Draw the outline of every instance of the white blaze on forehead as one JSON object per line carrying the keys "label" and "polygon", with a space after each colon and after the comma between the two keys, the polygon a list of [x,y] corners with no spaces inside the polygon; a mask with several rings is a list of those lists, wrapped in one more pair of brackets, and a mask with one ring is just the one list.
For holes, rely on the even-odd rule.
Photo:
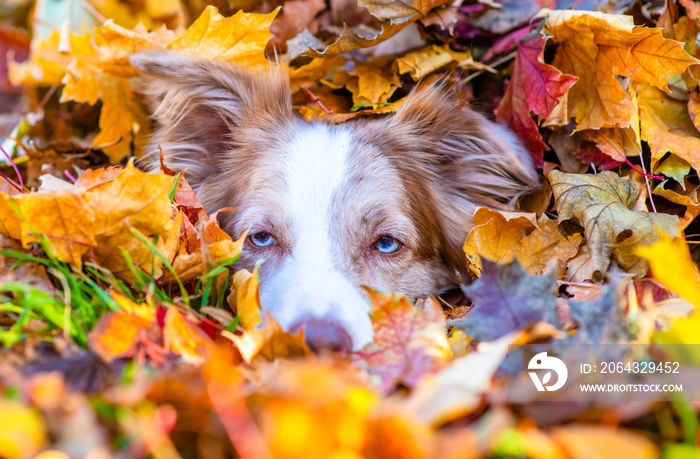
{"label": "white blaze on forehead", "polygon": [[278,190],[282,196],[285,220],[289,226],[291,251],[279,268],[260,287],[262,306],[269,310],[284,329],[289,329],[312,317],[332,321],[341,325],[352,338],[354,350],[358,349],[371,340],[372,326],[369,316],[369,303],[347,275],[338,270],[334,258],[343,256],[342,247],[333,247],[334,235],[339,230],[333,226],[332,204],[334,194],[341,191],[347,175],[347,162],[353,138],[346,128],[332,128],[326,125],[314,125],[302,129],[288,147],[280,165],[284,175],[284,186]]}
{"label": "white blaze on forehead", "polygon": [[288,206],[288,217],[292,225],[293,243],[292,255],[299,261],[308,262],[319,268],[331,269],[333,265],[332,261],[331,232],[331,204],[334,193],[339,190],[346,179],[348,154],[352,138],[348,130],[343,128],[332,128],[322,123],[300,131],[290,144],[283,168],[285,177],[287,195],[285,199]]}

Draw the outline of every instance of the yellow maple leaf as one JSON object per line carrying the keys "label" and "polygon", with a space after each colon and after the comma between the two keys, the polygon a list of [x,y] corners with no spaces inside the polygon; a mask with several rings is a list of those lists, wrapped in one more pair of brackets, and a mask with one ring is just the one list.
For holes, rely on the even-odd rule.
{"label": "yellow maple leaf", "polygon": [[138,75],[127,59],[131,54],[155,48],[164,48],[182,34],[175,31],[171,31],[164,26],[149,33],[142,24],[137,25],[133,30],[129,30],[109,20],[101,26],[94,29],[95,42],[99,50],[99,67],[112,75],[129,78]]}
{"label": "yellow maple leaf", "polygon": [[138,170],[131,160],[126,168],[112,181],[101,184],[86,191],[84,197],[87,206],[95,216],[94,232],[97,244],[105,250],[96,253],[97,258],[103,265],[125,280],[133,282],[135,279],[121,253],[122,249],[127,251],[135,266],[141,267],[148,272],[153,265],[154,275],[158,279],[162,274],[162,261],[151,252],[150,248],[137,238],[132,231],[137,231],[144,236],[149,238],[157,234],[161,236],[158,241],[157,248],[170,261],[177,252],[182,214],[173,214],[173,206],[169,199],[168,194],[173,184],[174,178],[163,174],[149,174]]}
{"label": "yellow maple leaf", "polygon": [[642,138],[648,142],[652,155],[652,166],[668,152],[672,153],[685,160],[694,168],[700,168],[700,134],[693,124],[688,112],[687,104],[669,97],[659,90],[648,84],[637,84],[630,86],[636,95],[639,106]]}
{"label": "yellow maple leaf", "polygon": [[93,250],[95,258],[121,278],[130,281],[136,280],[120,251],[126,250],[135,266],[147,269],[153,266],[157,278],[162,274],[160,258],[155,258],[151,248],[133,233],[137,232],[147,239],[160,234],[156,247],[168,260],[172,260],[179,247],[181,213],[175,213],[168,196],[174,178],[163,174],[157,175],[140,172],[131,161],[116,177],[94,186],[87,190],[82,186],[45,193],[26,193],[11,196],[0,192],[0,212],[4,213],[0,227],[0,233],[22,242],[25,247],[32,242],[37,242],[39,234],[45,234],[50,249],[58,260],[70,263],[76,269],[81,268],[83,255]]}
{"label": "yellow maple leaf", "polygon": [[58,260],[68,262],[77,269],[82,265],[81,258],[96,242],[94,235],[94,214],[86,206],[80,196],[69,190],[60,190],[49,193],[28,193],[12,196],[0,193],[0,209],[3,213],[0,231],[7,236],[21,241],[24,247],[28,247],[29,243],[38,241],[38,235],[43,233],[47,236],[46,240],[52,253]]}
{"label": "yellow maple leaf", "polygon": [[566,262],[577,254],[579,245],[582,241],[581,234],[576,234],[572,235],[568,238],[564,237],[557,229],[557,221],[549,219],[546,215],[542,215],[538,221],[537,228],[519,242],[516,248],[516,256],[523,268],[532,274],[541,274],[551,260],[559,260]]}
{"label": "yellow maple leaf", "polygon": [[105,73],[99,65],[99,49],[91,47],[80,50],[73,50],[73,61],[66,67],[66,74],[63,80],[64,86],[60,100],[62,102],[73,101],[87,103],[93,105],[102,100],[102,106],[99,124],[100,132],[92,141],[93,146],[103,149],[113,163],[118,163],[131,153],[131,144],[134,139],[134,132],[147,131],[148,123],[137,102],[127,81],[116,76]]}
{"label": "yellow maple leaf", "polygon": [[657,28],[635,27],[630,16],[615,15],[593,12],[564,10],[550,12],[547,27],[554,40],[562,44],[558,50],[553,64],[563,72],[579,76],[579,81],[571,89],[569,95],[569,116],[573,116],[578,124],[577,129],[597,129],[603,127],[629,127],[633,111],[632,101],[616,79],[615,75],[626,76],[638,81],[649,83],[667,92],[669,77],[683,73],[687,67],[700,62],[685,52],[682,43],[663,38],[662,30]]}
{"label": "yellow maple leaf", "polygon": [[239,11],[233,16],[226,18],[219,14],[217,8],[209,5],[183,35],[167,46],[169,49],[186,54],[202,56],[208,58],[233,62],[242,65],[259,65],[268,63],[264,53],[265,48],[272,35],[269,31],[270,25],[279,11],[279,7],[269,14],[246,13]]}

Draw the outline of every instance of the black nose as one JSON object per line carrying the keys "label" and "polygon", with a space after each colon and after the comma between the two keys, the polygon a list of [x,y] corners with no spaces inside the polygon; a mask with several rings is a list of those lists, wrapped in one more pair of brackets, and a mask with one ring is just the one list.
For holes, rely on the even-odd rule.
{"label": "black nose", "polygon": [[346,330],[339,324],[331,320],[311,318],[290,327],[290,332],[294,333],[299,330],[302,326],[305,326],[305,339],[307,344],[314,352],[318,353],[324,350],[332,350],[348,352],[352,351],[352,339]]}

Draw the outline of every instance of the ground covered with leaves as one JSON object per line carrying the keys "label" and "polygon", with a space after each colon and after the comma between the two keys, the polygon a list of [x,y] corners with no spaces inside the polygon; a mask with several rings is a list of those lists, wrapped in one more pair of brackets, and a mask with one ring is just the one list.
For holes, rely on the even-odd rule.
{"label": "ground covered with leaves", "polygon": [[[203,1],[10,0],[0,6],[0,216],[0,458],[154,457],[461,458],[503,457],[556,458],[687,458],[699,456],[697,404],[684,399],[627,403],[508,401],[504,362],[510,347],[536,342],[585,343],[635,343],[652,349],[659,343],[678,343],[690,353],[700,331],[700,282],[697,274],[700,146],[700,8],[694,0],[605,2],[540,0],[400,0],[232,0],[208,7]],[[311,353],[301,335],[289,335],[259,309],[257,273],[232,270],[243,246],[220,229],[216,215],[207,215],[183,176],[164,168],[159,175],[142,173],[133,164],[152,129],[127,56],[147,49],[168,49],[248,66],[267,66],[272,55],[288,68],[296,111],[306,119],[337,123],[356,117],[388,115],[397,109],[411,89],[446,75],[466,103],[510,126],[524,142],[542,173],[542,187],[509,213],[479,208],[464,248],[468,261],[464,305],[428,297],[412,304],[403,296],[370,291],[375,342],[354,354]]]}

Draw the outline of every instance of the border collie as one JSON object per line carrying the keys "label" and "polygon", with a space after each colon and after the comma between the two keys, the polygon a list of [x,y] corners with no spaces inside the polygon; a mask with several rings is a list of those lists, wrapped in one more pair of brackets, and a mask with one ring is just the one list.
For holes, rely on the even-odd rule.
{"label": "border collie", "polygon": [[304,326],[307,342],[316,350],[323,348],[358,350],[373,339],[369,302],[361,286],[406,294],[410,299],[439,294],[459,286],[457,274],[467,268],[463,247],[477,205],[506,210],[522,193],[537,186],[538,178],[529,155],[512,133],[461,104],[442,83],[411,93],[395,114],[372,118],[360,118],[336,125],[307,122],[293,112],[288,76],[283,66],[271,65],[269,69],[254,72],[226,63],[192,57],[168,51],[151,51],[133,55],[130,60],[140,74],[139,90],[146,95],[156,127],[141,163],[150,171],[159,170],[159,145],[163,148],[165,165],[176,171],[182,170],[208,213],[229,206],[237,210],[220,214],[222,228],[236,238],[250,230],[237,269],[251,269],[260,259],[261,302],[285,330],[293,332]]}

